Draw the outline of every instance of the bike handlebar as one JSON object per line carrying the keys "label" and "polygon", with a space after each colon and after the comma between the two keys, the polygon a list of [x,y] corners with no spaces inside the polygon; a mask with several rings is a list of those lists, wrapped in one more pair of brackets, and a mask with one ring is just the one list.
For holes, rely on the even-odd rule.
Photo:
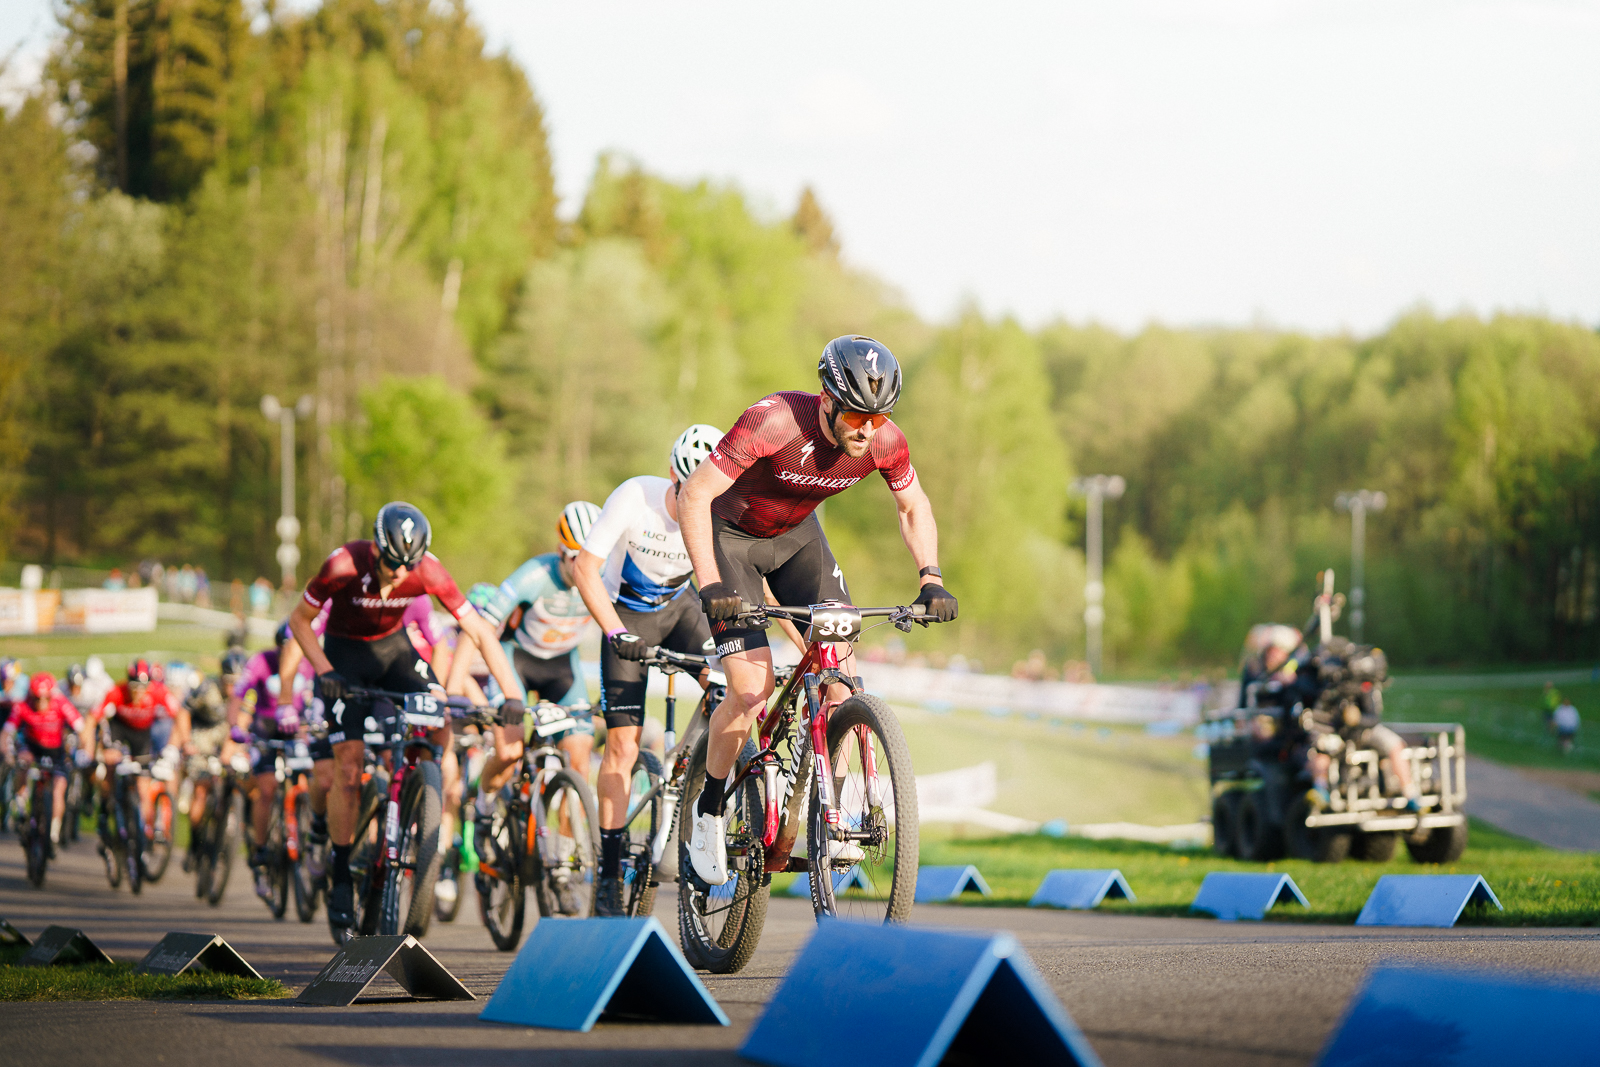
{"label": "bike handlebar", "polygon": [[675,668],[694,671],[711,668],[708,657],[698,655],[678,652],[658,646],[650,646],[644,650],[646,655],[642,662],[647,666],[655,666],[659,668]]}
{"label": "bike handlebar", "polygon": [[731,621],[763,623],[768,616],[778,616],[797,623],[810,623],[813,608],[831,608],[848,609],[863,618],[885,617],[895,621],[914,620],[927,624],[938,620],[926,615],[926,606],[921,604],[905,605],[889,607],[856,607],[852,605],[815,605],[800,607],[754,604],[741,600],[740,610]]}

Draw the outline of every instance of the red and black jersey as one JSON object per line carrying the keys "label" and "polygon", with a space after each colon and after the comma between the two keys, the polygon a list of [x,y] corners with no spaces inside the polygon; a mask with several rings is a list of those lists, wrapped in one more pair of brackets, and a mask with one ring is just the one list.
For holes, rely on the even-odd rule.
{"label": "red and black jersey", "polygon": [[158,713],[164,710],[169,717],[176,717],[177,704],[163,683],[152,681],[146,685],[143,693],[136,697],[132,693],[128,682],[120,683],[109,691],[97,709],[95,717],[98,722],[112,715],[130,729],[139,730],[150,729]]}
{"label": "red and black jersey", "polygon": [[746,410],[708,458],[735,482],[711,504],[713,512],[756,537],[776,537],[794,528],[823,501],[877,470],[894,492],[907,488],[915,478],[904,434],[890,421],[876,432],[865,455],[855,459],[827,440],[819,423],[820,395],[811,393],[786,391],[769,395]]}
{"label": "red and black jersey", "polygon": [[44,710],[38,709],[31,700],[15,702],[7,724],[20,730],[24,738],[40,749],[57,749],[63,746],[64,726],[76,730],[82,726],[82,718],[77,709],[71,702],[58,693],[54,693],[50,697]]}
{"label": "red and black jersey", "polygon": [[473,610],[444,566],[429,552],[384,599],[380,595],[379,556],[371,540],[351,541],[332,552],[306,587],[303,599],[314,608],[330,607],[325,631],[326,635],[370,641],[386,637],[401,628],[408,605],[417,598],[432,595],[458,619]]}

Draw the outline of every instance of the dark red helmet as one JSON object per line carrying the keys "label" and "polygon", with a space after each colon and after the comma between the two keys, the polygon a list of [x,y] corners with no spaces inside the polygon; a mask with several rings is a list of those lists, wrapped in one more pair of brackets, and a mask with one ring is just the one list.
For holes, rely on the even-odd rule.
{"label": "dark red helmet", "polygon": [[29,685],[31,694],[36,698],[46,698],[56,689],[56,680],[54,676],[46,672],[39,672],[32,675]]}
{"label": "dark red helmet", "polygon": [[147,683],[151,681],[154,673],[151,666],[147,660],[140,658],[130,662],[127,676],[129,682],[142,682]]}

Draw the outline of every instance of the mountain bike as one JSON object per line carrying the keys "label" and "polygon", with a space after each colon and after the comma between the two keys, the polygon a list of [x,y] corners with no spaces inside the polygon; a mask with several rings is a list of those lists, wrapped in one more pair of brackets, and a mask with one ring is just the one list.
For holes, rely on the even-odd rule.
{"label": "mountain bike", "polygon": [[25,799],[26,807],[17,822],[19,838],[25,853],[27,879],[36,888],[43,888],[48,861],[51,857],[50,827],[53,813],[54,773],[54,760],[48,756],[28,760],[18,799]]}
{"label": "mountain bike", "polygon": [[432,916],[433,887],[440,867],[439,830],[442,811],[442,783],[438,747],[431,743],[427,733],[448,723],[446,701],[429,693],[401,693],[353,687],[351,696],[372,700],[365,742],[381,766],[387,763],[382,802],[370,805],[364,800],[351,856],[351,869],[355,884],[355,925],[350,928],[330,927],[338,944],[354,936],[375,934],[425,936]]}
{"label": "mountain bike", "polygon": [[315,895],[306,898],[305,893],[315,893],[315,889],[302,889],[298,842],[299,827],[293,820],[296,799],[307,790],[299,780],[301,773],[309,774],[312,762],[303,743],[280,739],[259,739],[254,742],[261,754],[260,759],[270,761],[278,784],[269,816],[265,846],[266,861],[265,865],[270,895],[265,901],[274,920],[282,920],[286,915],[292,881],[295,891],[297,913],[303,922],[310,922],[314,915]]}
{"label": "mountain bike", "polygon": [[245,823],[244,796],[238,782],[249,769],[248,761],[242,754],[234,757],[231,766],[225,766],[217,756],[198,757],[191,771],[196,781],[206,783],[205,800],[197,813],[191,806],[191,851],[196,882],[196,897],[215,907],[221,903],[237,856],[240,851]]}
{"label": "mountain bike", "polygon": [[310,780],[314,763],[304,742],[297,741],[285,749],[279,780],[280,786],[275,804],[282,812],[273,816],[280,820],[283,828],[285,858],[297,916],[302,923],[310,923],[314,919],[324,887],[323,879],[312,876],[310,859],[313,812],[310,801]]}
{"label": "mountain bike", "polygon": [[[808,607],[743,606],[735,622],[764,629],[777,617],[805,627],[806,651],[761,715],[756,741],[746,742],[726,786],[725,819],[730,881],[711,887],[694,874],[687,847],[705,774],[706,738],[694,745],[678,815],[680,860],[679,925],[685,955],[694,966],[722,974],[740,970],[753,955],[764,923],[771,873],[806,871],[815,916],[898,923],[909,917],[915,891],[918,845],[917,796],[908,744],[893,711],[880,699],[865,692],[861,679],[842,673],[837,643],[853,643],[861,636],[863,619],[880,618],[908,633],[914,623],[930,624],[921,605],[869,608],[829,602]],[[848,687],[851,696],[838,702],[823,699],[824,688],[834,683]],[[806,831],[806,859],[794,857],[802,823]]]}
{"label": "mountain bike", "polygon": [[488,832],[474,841],[480,861],[475,877],[481,916],[497,949],[510,952],[518,946],[524,925],[527,887],[532,886],[540,917],[585,917],[592,913],[599,852],[599,827],[595,796],[584,775],[569,767],[566,754],[548,739],[576,726],[570,709],[543,701],[529,709],[534,731],[513,779],[498,793]]}
{"label": "mountain bike", "polygon": [[681,673],[697,675],[711,666],[706,657],[655,647],[646,650],[645,667],[657,667],[666,677],[664,752],[670,773],[663,772],[662,762],[653,752],[640,748],[633,768],[623,850],[624,908],[628,918],[651,914],[660,881],[677,877],[676,818],[692,755],[709,722],[709,710],[719,704],[726,688],[712,684],[698,704],[680,745],[676,733],[676,676]]}
{"label": "mountain bike", "polygon": [[108,882],[113,889],[119,888],[125,875],[132,894],[140,894],[146,877],[145,853],[147,842],[146,827],[142,814],[138,778],[149,775],[154,757],[147,755],[135,757],[123,749],[122,758],[110,769],[112,777],[111,795],[108,803],[102,794],[98,827],[101,838],[100,853],[105,863]]}
{"label": "mountain bike", "polygon": [[153,799],[153,821],[146,829],[144,879],[153,884],[159,882],[169,866],[175,835],[175,810],[171,786],[177,780],[175,748],[167,751],[151,760],[148,765],[149,776],[158,783]]}

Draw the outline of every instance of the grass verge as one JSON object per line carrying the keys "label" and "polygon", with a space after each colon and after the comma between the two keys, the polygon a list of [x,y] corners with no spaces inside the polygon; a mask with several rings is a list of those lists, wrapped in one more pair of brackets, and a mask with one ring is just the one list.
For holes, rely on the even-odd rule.
{"label": "grass verge", "polygon": [[995,906],[1024,906],[1049,870],[1057,868],[1120,868],[1138,899],[1136,903],[1106,902],[1099,910],[1120,914],[1185,916],[1205,874],[1212,871],[1279,871],[1290,874],[1309,900],[1311,907],[1279,906],[1268,913],[1272,921],[1351,924],[1382,874],[1460,873],[1483,874],[1506,910],[1475,907],[1462,914],[1461,925],[1526,926],[1590,926],[1600,924],[1600,855],[1551,850],[1473,820],[1469,848],[1458,863],[1445,867],[1415,864],[1402,849],[1394,860],[1381,864],[1351,861],[1332,866],[1292,860],[1255,864],[1218,858],[1206,852],[1176,852],[1163,846],[1124,841],[1101,841],[1033,835],[926,842],[920,854],[922,865],[976,865],[995,894],[989,899],[973,896],[961,903]]}
{"label": "grass verge", "polygon": [[28,967],[16,965],[26,949],[19,946],[4,946],[0,948],[0,1001],[205,1000],[273,999],[289,996],[288,988],[275,979],[248,979],[209,973],[187,973],[177,976],[135,974],[133,963],[125,961],[73,966]]}

